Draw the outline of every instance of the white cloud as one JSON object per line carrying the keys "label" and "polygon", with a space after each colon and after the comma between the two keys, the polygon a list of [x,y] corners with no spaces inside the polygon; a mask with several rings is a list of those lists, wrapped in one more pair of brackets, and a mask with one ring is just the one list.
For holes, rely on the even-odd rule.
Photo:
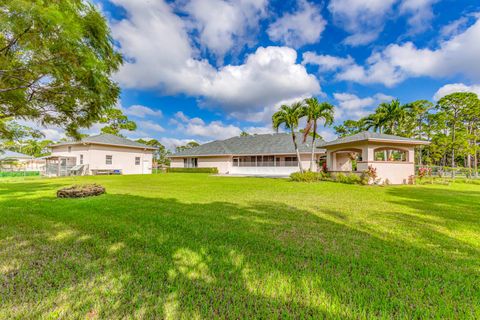
{"label": "white cloud", "polygon": [[111,23],[114,38],[120,42],[122,53],[128,58],[116,77],[124,88],[155,88],[166,94],[182,93],[201,98],[205,104],[225,109],[229,112],[242,111],[249,112],[258,111],[281,100],[288,99],[301,95],[319,94],[322,90],[316,77],[308,73],[304,66],[296,63],[297,55],[296,50],[286,47],[261,47],[247,57],[244,63],[239,65],[229,65],[216,69],[205,60],[195,59],[196,50],[190,44],[184,21],[174,14],[170,6],[163,1],[152,2],[127,0],[111,0],[116,4],[126,9],[129,18]]}
{"label": "white cloud", "polygon": [[313,64],[319,66],[320,71],[332,71],[349,66],[353,65],[355,62],[351,56],[347,56],[346,58],[337,57],[329,55],[318,55],[313,52],[309,51],[303,54],[302,59],[302,64]]}
{"label": "white cloud", "polygon": [[443,97],[452,93],[461,92],[471,92],[476,93],[480,98],[480,84],[478,85],[466,85],[462,83],[455,83],[453,84],[448,84],[441,87],[434,95],[434,100],[437,101],[441,99]]}
{"label": "white cloud", "polygon": [[[436,78],[449,77],[460,75],[475,81],[480,80],[480,66],[478,59],[480,51],[480,17],[477,17],[477,21],[463,32],[447,40],[442,40],[436,49],[418,48],[410,41],[403,44],[391,44],[381,51],[375,52],[367,59],[365,67],[354,63],[349,63],[348,58],[336,58],[346,63],[338,63],[334,66],[340,70],[336,75],[337,80],[351,81],[364,84],[381,83],[389,87],[393,86],[411,77],[420,77],[424,76]],[[305,62],[322,66],[329,64],[324,62],[315,60],[325,56],[317,56],[313,54]]]}
{"label": "white cloud", "polygon": [[242,131],[239,127],[229,124],[225,124],[220,121],[214,121],[207,123],[202,119],[198,117],[190,118],[183,113],[184,112],[178,111],[174,116],[174,121],[170,123],[177,125],[177,131],[193,136],[218,140],[226,139],[234,136],[238,136]]}
{"label": "white cloud", "polygon": [[333,0],[329,3],[328,8],[332,15],[335,23],[351,34],[344,41],[345,44],[355,46],[369,44],[377,38],[383,29],[386,19],[396,16],[392,13],[409,16],[408,23],[412,29],[411,32],[416,33],[420,32],[430,27],[430,22],[433,17],[432,5],[439,0]]}
{"label": "white cloud", "polygon": [[258,127],[252,126],[250,127],[246,127],[245,126],[244,131],[250,134],[271,134],[277,132],[270,126]]}
{"label": "white cloud", "polygon": [[243,46],[249,35],[257,29],[260,18],[264,15],[267,3],[267,0],[190,0],[181,8],[188,14],[192,21],[192,27],[198,31],[200,43],[214,53],[221,61],[224,55],[234,47],[238,48]]}
{"label": "white cloud", "polygon": [[328,8],[332,15],[335,23],[340,26],[352,35],[345,39],[345,43],[354,46],[367,44],[376,39],[383,28],[384,21],[396,0],[333,0],[329,2]]}
{"label": "white cloud", "polygon": [[438,2],[438,0],[403,0],[400,5],[400,13],[410,15],[408,22],[412,29],[412,33],[418,33],[424,31],[430,27],[430,23],[434,16],[433,12],[432,7],[434,3]]}
{"label": "white cloud", "polygon": [[271,40],[280,42],[288,46],[297,47],[297,48],[307,44],[315,43],[319,41],[322,33],[325,30],[326,22],[322,16],[318,7],[305,0],[300,0],[298,10],[292,13],[287,13],[273,23],[268,27],[267,32]]}
{"label": "white cloud", "polygon": [[371,108],[377,105],[382,102],[391,101],[394,97],[386,95],[382,93],[378,93],[374,96],[370,97],[361,98],[354,94],[348,93],[334,93],[333,95],[335,100],[338,102],[337,108],[335,108],[335,119],[349,119],[356,120],[367,115],[371,112]]}
{"label": "white cloud", "polygon": [[131,116],[142,118],[144,118],[148,116],[162,117],[162,113],[161,110],[154,110],[151,108],[145,106],[139,105],[133,105],[129,107],[122,110],[126,115]]}
{"label": "white cloud", "polygon": [[143,121],[137,121],[137,127],[141,130],[153,131],[158,132],[164,132],[165,130],[162,126],[157,123],[150,121],[145,121],[141,120]]}

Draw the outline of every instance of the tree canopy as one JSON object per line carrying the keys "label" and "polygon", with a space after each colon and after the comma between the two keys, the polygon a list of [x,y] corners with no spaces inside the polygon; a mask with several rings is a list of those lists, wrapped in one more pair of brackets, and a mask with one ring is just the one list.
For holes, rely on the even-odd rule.
{"label": "tree canopy", "polygon": [[64,127],[68,135],[78,138],[78,129],[89,126],[99,120],[104,112],[115,105],[120,92],[119,86],[109,77],[118,69],[122,62],[121,55],[115,51],[114,46],[106,20],[93,4],[82,0],[57,0],[53,1],[35,0],[3,0],[1,5],[0,18],[0,137],[8,135],[11,131],[4,123],[4,119],[15,119],[34,120],[44,125],[52,125]]}

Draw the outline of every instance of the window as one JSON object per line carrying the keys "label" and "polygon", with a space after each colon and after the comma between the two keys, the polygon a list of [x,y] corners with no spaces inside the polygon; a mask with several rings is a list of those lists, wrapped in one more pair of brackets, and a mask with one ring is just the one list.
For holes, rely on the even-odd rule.
{"label": "window", "polygon": [[298,166],[298,164],[297,157],[285,157],[285,166],[288,167],[293,167]]}
{"label": "window", "polygon": [[113,161],[111,160],[113,160],[113,156],[111,155],[106,155],[106,165],[111,165]]}
{"label": "window", "polygon": [[374,157],[375,161],[387,161],[392,162],[390,161],[401,162],[406,162],[408,157],[407,155],[407,151],[399,149],[389,148],[378,148],[380,149],[375,149],[374,153]]}
{"label": "window", "polygon": [[80,157],[79,164],[83,165],[83,154],[80,154]]}
{"label": "window", "polygon": [[184,167],[187,168],[197,168],[198,166],[198,159],[196,158],[184,158]]}
{"label": "window", "polygon": [[68,151],[70,154],[72,147],[71,146],[68,146]]}
{"label": "window", "polygon": [[140,165],[140,157],[135,157],[135,165]]}

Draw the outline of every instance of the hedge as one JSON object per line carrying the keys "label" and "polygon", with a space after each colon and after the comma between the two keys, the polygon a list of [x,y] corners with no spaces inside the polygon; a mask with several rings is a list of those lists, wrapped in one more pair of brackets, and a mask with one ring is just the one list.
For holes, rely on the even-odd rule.
{"label": "hedge", "polygon": [[41,172],[37,171],[15,171],[1,172],[0,170],[0,177],[15,177],[34,176],[39,176]]}
{"label": "hedge", "polygon": [[203,173],[218,174],[218,168],[214,167],[210,168],[167,168],[167,172],[172,173]]}

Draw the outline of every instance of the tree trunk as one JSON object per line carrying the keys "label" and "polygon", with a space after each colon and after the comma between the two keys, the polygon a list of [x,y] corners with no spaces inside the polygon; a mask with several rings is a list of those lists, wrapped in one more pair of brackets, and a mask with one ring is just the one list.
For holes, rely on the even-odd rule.
{"label": "tree trunk", "polygon": [[474,163],[475,177],[478,178],[478,149],[476,135],[477,134],[475,131],[474,136],[474,141],[473,139],[474,148]]}
{"label": "tree trunk", "polygon": [[304,172],[300,157],[300,155],[296,140],[296,137],[294,131],[292,130],[291,132],[292,138],[294,145],[295,150],[297,155],[297,160],[300,171],[302,173]]}
{"label": "tree trunk", "polygon": [[312,171],[313,173],[313,169],[315,160],[315,144],[316,136],[317,126],[317,122],[315,119],[313,127],[312,149],[311,156],[310,171]]}
{"label": "tree trunk", "polygon": [[451,165],[452,169],[451,176],[453,178],[455,178],[455,173],[454,169],[455,165],[455,133],[456,135],[455,129],[456,129],[454,124],[452,127],[452,152]]}

